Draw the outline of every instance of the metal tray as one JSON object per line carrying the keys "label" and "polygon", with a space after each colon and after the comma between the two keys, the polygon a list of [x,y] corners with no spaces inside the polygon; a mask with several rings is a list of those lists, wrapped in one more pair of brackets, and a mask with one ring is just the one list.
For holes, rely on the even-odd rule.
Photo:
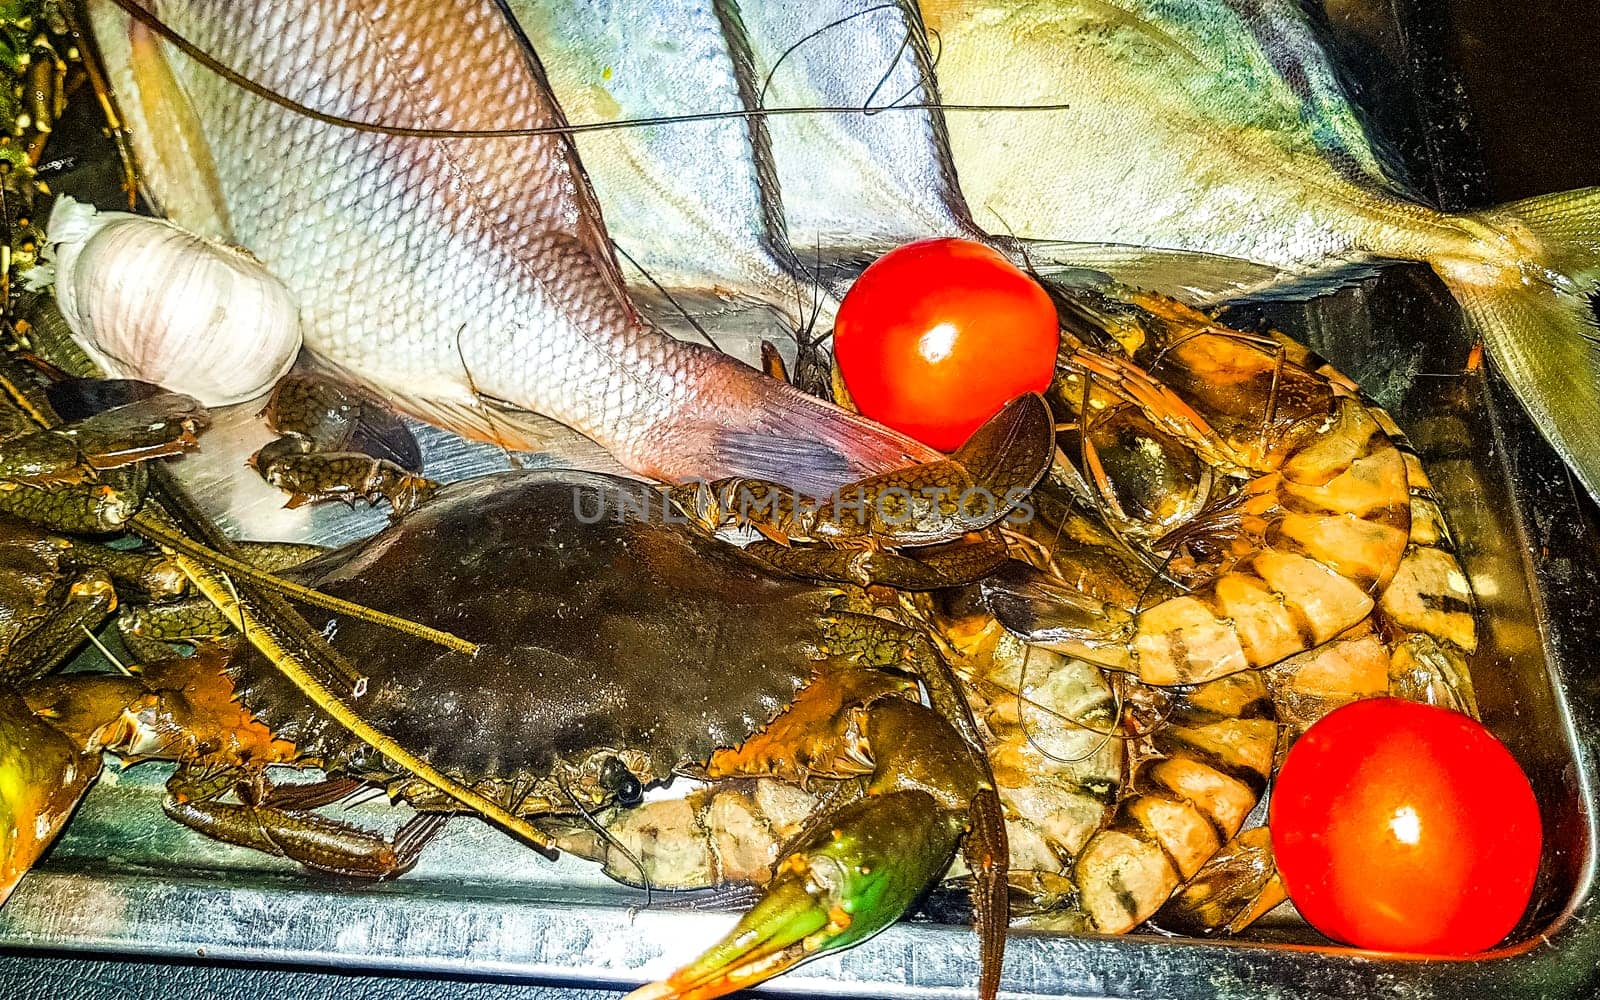
{"label": "metal tray", "polygon": [[[1482,646],[1473,667],[1484,719],[1529,772],[1542,810],[1547,844],[1533,903],[1507,947],[1469,959],[1414,958],[1331,947],[1283,906],[1239,941],[1202,941],[1135,935],[1116,938],[1014,932],[1007,956],[1002,989],[1012,996],[1249,997],[1593,996],[1600,991],[1600,933],[1593,890],[1597,859],[1595,739],[1600,732],[1600,680],[1584,666],[1600,635],[1600,546],[1591,511],[1494,373],[1461,374],[1470,342],[1446,293],[1425,270],[1394,267],[1363,286],[1305,305],[1241,309],[1240,321],[1271,321],[1321,350],[1390,407],[1434,474],[1481,606]],[[0,948],[39,963],[62,953],[96,953],[140,960],[262,964],[488,979],[504,990],[564,985],[593,996],[667,971],[732,925],[733,916],[645,900],[570,858],[551,864],[479,821],[456,819],[406,878],[383,885],[342,883],[202,838],[167,821],[158,809],[164,767],[145,765],[103,777],[59,843],[0,912]],[[1477,186],[1458,97],[1418,21],[1425,5],[1381,6],[1358,40],[1367,57],[1353,68],[1382,128],[1410,139],[1404,152],[1427,190],[1444,202],[1471,199]],[[766,987],[774,992],[905,997],[969,994],[976,980],[976,940],[966,927],[907,921],[849,952],[815,961]],[[374,523],[371,514],[321,511],[310,518],[278,514],[279,498],[232,474],[261,432],[245,407],[225,416],[206,440],[208,458],[184,460],[190,481],[245,483],[217,502],[252,535],[338,539]],[[424,446],[456,476],[504,464],[504,457],[430,432]],[[360,823],[395,823],[395,811],[372,803],[352,810]],[[157,982],[170,966],[124,966]],[[1409,88],[1398,88],[1390,68],[1399,65]]]}

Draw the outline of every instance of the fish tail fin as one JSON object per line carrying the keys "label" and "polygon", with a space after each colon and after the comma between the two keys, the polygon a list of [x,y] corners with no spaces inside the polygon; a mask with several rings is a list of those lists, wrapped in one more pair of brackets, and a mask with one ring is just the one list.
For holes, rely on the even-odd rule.
{"label": "fish tail fin", "polygon": [[684,408],[651,438],[653,473],[659,478],[674,480],[735,476],[773,481],[808,496],[820,497],[859,479],[920,463],[944,459],[945,455],[867,418],[805,393],[742,364],[718,357],[717,363],[726,367],[715,379],[714,397],[690,409],[699,419],[684,420]]}
{"label": "fish tail fin", "polygon": [[1492,230],[1492,241],[1505,244],[1508,252],[1498,258],[1441,257],[1430,262],[1460,304],[1497,365],[1540,430],[1592,495],[1600,498],[1600,318],[1595,310],[1600,298],[1600,188],[1587,188],[1519,201],[1468,217],[1467,223]]}
{"label": "fish tail fin", "polygon": [[760,420],[746,427],[716,429],[711,437],[713,463],[727,474],[775,481],[809,496],[825,496],[844,485],[870,476],[946,457],[940,453],[867,418],[802,393],[773,379],[766,379],[781,389]]}

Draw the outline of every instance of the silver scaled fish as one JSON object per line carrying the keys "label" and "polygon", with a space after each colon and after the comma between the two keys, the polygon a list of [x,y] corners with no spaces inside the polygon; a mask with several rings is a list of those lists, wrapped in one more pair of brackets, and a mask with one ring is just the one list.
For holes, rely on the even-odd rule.
{"label": "silver scaled fish", "polygon": [[909,240],[941,236],[986,239],[969,217],[948,151],[930,55],[915,7],[906,0],[814,0],[801,4],[777,0],[728,0],[739,16],[728,20],[739,47],[749,52],[747,92],[753,97],[752,109],[818,107],[861,110],[775,116],[764,121],[788,236],[801,259],[816,250],[836,253],[887,248]]}
{"label": "silver scaled fish", "polygon": [[[91,21],[139,165],[143,190],[160,211],[190,230],[245,246],[282,279],[299,301],[308,349],[426,420],[510,447],[537,448],[543,433],[529,410],[579,430],[634,472],[671,481],[737,475],[775,479],[807,492],[825,492],[850,479],[936,457],[925,446],[814,399],[710,349],[678,341],[641,319],[628,299],[595,198],[568,137],[560,134],[482,137],[400,136],[319,120],[240,87],[188,56],[111,0],[92,0]],[[318,0],[290,5],[254,0],[143,0],[143,8],[206,54],[262,89],[325,115],[395,128],[504,130],[565,125],[536,58],[499,3],[488,0]]]}
{"label": "silver scaled fish", "polygon": [[769,158],[759,154],[765,139],[762,122],[738,117],[694,118],[744,110],[747,57],[727,31],[728,7],[712,0],[507,0],[507,7],[540,56],[554,94],[566,114],[576,122],[651,121],[646,124],[580,133],[574,138],[616,245],[654,282],[674,292],[704,292],[771,304],[798,326],[813,294],[785,240]]}
{"label": "silver scaled fish", "polygon": [[[1293,2],[1220,0],[921,0],[926,26],[939,40],[938,78],[942,97],[950,103],[1069,103],[1068,111],[1027,114],[949,114],[949,135],[963,188],[980,226],[1032,239],[1137,245],[1146,249],[1077,254],[1078,263],[1103,267],[1130,282],[1215,300],[1327,288],[1388,260],[1424,261],[1442,278],[1535,422],[1592,494],[1600,495],[1600,357],[1592,298],[1600,278],[1600,188],[1539,197],[1474,214],[1446,214],[1429,207],[1386,172],[1312,26]],[[1218,268],[1214,256],[1200,276],[1174,250],[1238,258],[1235,268]]]}
{"label": "silver scaled fish", "polygon": [[[981,236],[962,203],[936,105],[931,64],[914,6],[870,0],[820,0],[802,5],[772,0],[507,0],[507,7],[539,53],[555,95],[568,116],[581,121],[638,123],[580,133],[575,140],[616,243],[654,279],[675,292],[707,290],[774,305],[798,328],[813,320],[806,306],[829,318],[847,274],[890,246],[931,235]],[[775,115],[701,118],[775,109]]]}

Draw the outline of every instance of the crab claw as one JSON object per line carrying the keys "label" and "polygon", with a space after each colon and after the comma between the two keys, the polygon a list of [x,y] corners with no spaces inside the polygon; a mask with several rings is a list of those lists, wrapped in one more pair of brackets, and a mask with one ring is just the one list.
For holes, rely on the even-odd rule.
{"label": "crab claw", "polygon": [[54,839],[97,775],[100,767],[100,755],[82,753],[66,736],[34,714],[23,699],[13,691],[0,688],[0,905],[7,899],[12,890]]}
{"label": "crab claw", "polygon": [[945,871],[966,827],[966,815],[942,806],[933,795],[919,789],[902,789],[875,795],[841,809],[819,835],[781,860],[764,896],[725,938],[668,979],[636,989],[626,1000],[701,1000],[743,989],[777,975],[825,951],[854,945],[890,926]]}

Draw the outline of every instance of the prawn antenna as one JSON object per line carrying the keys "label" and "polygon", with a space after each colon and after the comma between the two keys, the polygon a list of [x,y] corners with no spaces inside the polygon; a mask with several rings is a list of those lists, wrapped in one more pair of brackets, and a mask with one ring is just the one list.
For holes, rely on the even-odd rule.
{"label": "prawn antenna", "polygon": [[132,676],[134,672],[102,642],[100,638],[84,624],[80,622],[79,627],[104,658],[122,674],[126,676]]}
{"label": "prawn antenna", "polygon": [[864,115],[873,115],[902,106],[903,102],[915,92],[915,84],[909,87],[893,100],[884,105],[874,106],[870,103],[888,83],[898,65],[902,56],[912,47],[913,34],[909,30],[903,35],[895,52],[878,81],[864,100],[862,110]]}
{"label": "prawn antenna", "polygon": [[165,550],[179,553],[202,564],[239,576],[252,584],[304,603],[360,620],[368,621],[469,656],[476,656],[480,646],[453,634],[317,591],[284,579],[241,560],[217,551],[150,519],[139,524],[140,531]]}
{"label": "prawn antenna", "polygon": [[[756,100],[757,109],[764,108],[766,96],[778,69],[787,59],[804,45],[826,33],[855,19],[881,11],[899,9],[899,5],[894,3],[882,3],[843,16],[806,34],[786,48],[768,71]],[[897,48],[872,90],[867,94],[858,110],[867,116],[906,106],[902,103],[915,92],[915,87],[910,87],[893,101],[883,105],[874,105],[873,101],[888,83],[902,57],[913,44],[913,33],[908,29],[903,35]]]}
{"label": "prawn antenna", "polygon": [[684,319],[711,347],[721,353],[726,353],[696,318],[630,254],[618,243],[613,238],[612,245],[628,264],[637,270],[654,289],[665,298]]}
{"label": "prawn antenna", "polygon": [[[293,113],[333,127],[404,138],[443,139],[472,138],[510,138],[555,135],[570,135],[634,127],[653,127],[674,124],[787,115],[822,114],[861,114],[868,109],[854,105],[822,105],[728,110],[680,115],[655,116],[597,122],[502,128],[462,129],[387,125],[319,111],[279,93],[219,61],[133,0],[111,0],[116,6],[209,71],[241,89]],[[937,100],[878,106],[869,112],[931,110],[992,113],[1070,110],[1070,104],[949,104]]]}
{"label": "prawn antenna", "polygon": [[[1024,697],[1023,692],[1027,690],[1027,675],[1033,652],[1032,646],[1025,646],[1019,673],[1017,697],[1018,701],[1018,722],[1025,740],[1046,759],[1060,764],[1075,764],[1091,759],[1113,741],[1132,739],[1116,729],[1120,716],[1120,705],[1115,703],[1116,692],[1110,692],[1114,705],[1109,726],[1104,731],[1080,720],[1069,718]],[[1077,756],[1069,757],[1059,755],[1046,748],[1036,737],[1028,722],[1028,713],[1023,709],[1029,703],[1071,726],[1098,736],[1094,744]]]}
{"label": "prawn antenna", "polygon": [[[804,45],[837,27],[841,26],[856,18],[865,16],[879,11],[895,9],[898,5],[893,3],[882,3],[840,17],[803,35],[785,49],[773,63],[765,76],[756,100],[757,107],[763,107],[772,82],[779,68]],[[869,104],[872,95],[877,93],[893,70],[893,62],[898,60],[899,54],[904,51],[904,43],[881,79],[864,103]]]}
{"label": "prawn antenna", "polygon": [[466,360],[462,339],[466,329],[466,324],[462,324],[456,332],[454,340],[457,354],[470,392],[486,425],[494,436],[494,444],[502,453],[508,468],[521,469],[521,463],[513,454],[495,427],[495,419],[478,387],[473,374]]}
{"label": "prawn antenna", "polygon": [[645,894],[645,908],[649,908],[653,902],[653,886],[644,865],[637,855],[609,830],[595,818],[576,796],[570,792],[563,777],[556,775],[557,786],[589,826],[610,846],[630,862],[639,873],[641,886]]}
{"label": "prawn antenna", "polygon": [[817,333],[817,327],[821,317],[824,291],[821,279],[822,268],[821,235],[819,231],[816,237],[813,254],[813,266],[809,274],[809,280],[812,290],[811,310],[803,331],[806,338],[806,347],[820,348],[835,335],[832,327],[821,333]]}
{"label": "prawn antenna", "polygon": [[1025,269],[1029,275],[1042,284],[1048,284],[1048,280],[1038,271],[1032,257],[1028,245],[1017,236],[1014,228],[1009,221],[993,207],[987,208],[1002,225],[1022,258]]}

